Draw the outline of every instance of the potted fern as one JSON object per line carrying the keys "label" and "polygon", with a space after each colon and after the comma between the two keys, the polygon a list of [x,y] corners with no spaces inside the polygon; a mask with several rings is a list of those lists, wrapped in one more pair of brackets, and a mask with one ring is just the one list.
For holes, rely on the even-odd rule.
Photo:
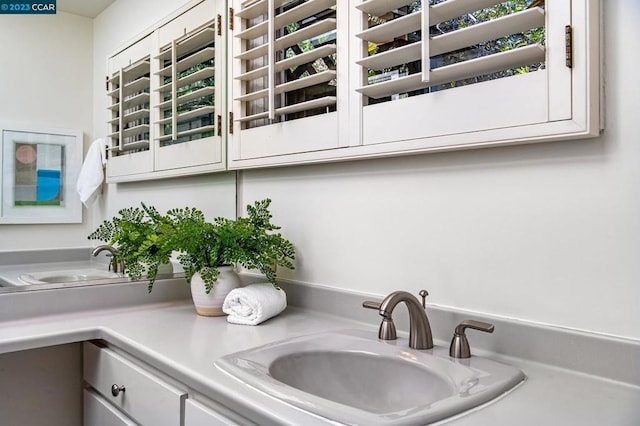
{"label": "potted fern", "polygon": [[277,288],[276,267],[280,266],[292,269],[295,253],[293,244],[274,231],[281,229],[270,222],[272,217],[268,209],[272,200],[265,199],[247,206],[248,217],[241,217],[237,219],[216,218],[213,222],[207,222],[201,211],[191,208],[175,209],[168,211],[166,216],[172,225],[172,244],[174,249],[180,253],[178,260],[185,270],[186,279],[191,285],[196,310],[199,314],[210,316],[223,315],[221,308],[224,300],[229,291],[239,285],[239,280],[234,270],[234,265],[241,265],[246,268],[259,270]]}
{"label": "potted fern", "polygon": [[159,271],[163,273],[171,273],[170,260],[173,251],[171,238],[172,230],[171,223],[152,206],[147,206],[141,202],[142,208],[126,208],[119,211],[117,216],[110,220],[106,220],[92,233],[88,237],[89,239],[103,241],[117,250],[117,254],[124,263],[126,275],[135,280],[140,279],[145,273],[149,281],[149,291],[150,291]]}
{"label": "potted fern", "polygon": [[213,316],[222,315],[222,303],[229,291],[239,285],[239,279],[234,270],[235,265],[258,270],[265,275],[266,279],[278,288],[276,273],[277,266],[293,269],[294,249],[293,244],[276,232],[279,228],[271,223],[270,199],[265,199],[247,206],[247,216],[233,220],[220,217],[209,223],[200,210],[188,207],[169,210],[164,216],[153,207],[142,204],[142,208],[128,208],[120,210],[117,216],[102,223],[98,229],[89,235],[90,239],[102,240],[115,247],[125,264],[125,269],[131,278],[138,279],[146,272],[149,280],[148,291],[152,290],[160,265],[169,261],[174,251],[179,253],[178,260],[184,269],[187,282],[191,285],[196,310],[200,315]]}

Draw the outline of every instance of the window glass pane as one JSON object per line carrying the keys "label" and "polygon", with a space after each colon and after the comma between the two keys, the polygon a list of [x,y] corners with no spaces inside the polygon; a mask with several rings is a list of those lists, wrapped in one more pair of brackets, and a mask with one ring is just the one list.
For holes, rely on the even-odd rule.
{"label": "window glass pane", "polygon": [[[171,46],[165,47],[160,55],[161,61],[161,83],[160,126],[160,147],[168,146],[208,137],[214,136],[215,94],[215,50],[214,27],[211,25],[176,43],[175,48],[176,64],[172,64],[172,57]],[[176,125],[175,134],[173,128],[174,122],[173,118],[174,110],[176,115]],[[175,78],[175,98],[173,98],[173,88]]]}
{"label": "window glass pane", "polygon": [[[336,111],[336,83],[337,6],[335,0],[293,0],[276,2],[277,8],[270,13],[265,7],[259,15],[247,11],[250,7],[240,12],[240,16],[245,18],[242,32],[238,36],[242,41],[240,56],[242,70],[234,76],[242,82],[242,93],[238,99],[243,103],[241,120],[244,129]],[[269,58],[269,41],[273,37],[274,56]],[[273,25],[274,34],[269,34],[269,24]],[[270,92],[269,84],[274,84]]]}
{"label": "window glass pane", "polygon": [[[416,1],[378,16],[367,14],[368,27],[373,28],[396,21],[398,30],[387,40],[368,41],[367,56],[371,57],[397,49],[404,48],[405,53],[398,55],[399,60],[383,68],[365,67],[366,77],[365,86],[422,73],[422,65],[419,45],[422,39],[420,24],[417,14],[422,13],[423,1]],[[444,67],[536,44],[544,45],[545,37],[545,26],[538,26],[521,32],[510,33],[500,37],[473,43],[451,51],[438,52],[430,57],[430,70],[435,71]],[[431,45],[435,46],[439,37],[441,42],[445,35],[452,37],[459,36],[463,30],[535,8],[544,9],[544,0],[511,0],[446,20],[430,26]],[[429,86],[425,84],[416,85],[416,90],[409,89],[402,92],[376,99],[372,97],[368,99],[370,104],[384,102],[405,97],[418,95],[505,77],[536,71],[546,66],[543,60],[511,67],[488,73],[483,73],[466,78],[442,82]],[[431,6],[447,2],[447,0],[429,0]],[[492,29],[499,25],[493,21]],[[430,48],[431,52],[439,50]]]}

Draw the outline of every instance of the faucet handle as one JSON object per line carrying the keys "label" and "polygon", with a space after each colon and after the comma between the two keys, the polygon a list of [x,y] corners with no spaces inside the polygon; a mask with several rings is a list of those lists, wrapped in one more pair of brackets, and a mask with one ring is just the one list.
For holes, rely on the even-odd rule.
{"label": "faucet handle", "polygon": [[455,329],[449,352],[451,357],[458,358],[470,358],[471,353],[469,344],[464,331],[469,328],[489,333],[493,333],[495,327],[491,324],[474,320],[466,320],[459,324]]}
{"label": "faucet handle", "polygon": [[381,302],[365,301],[362,304],[363,307],[366,308],[370,309],[379,310],[381,306]]}
{"label": "faucet handle", "polygon": [[[383,316],[378,335],[379,339],[384,340],[393,340],[397,339],[397,334],[395,325],[391,317]],[[381,306],[381,302],[365,301],[362,304],[363,307],[369,309],[380,310]]]}

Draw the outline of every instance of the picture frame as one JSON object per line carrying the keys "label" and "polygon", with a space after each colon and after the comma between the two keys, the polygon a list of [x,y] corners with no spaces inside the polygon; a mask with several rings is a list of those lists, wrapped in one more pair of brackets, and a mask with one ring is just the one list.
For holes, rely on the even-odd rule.
{"label": "picture frame", "polygon": [[81,130],[44,127],[22,124],[0,124],[0,224],[31,224],[82,223],[82,204],[75,188],[83,158],[83,135]]}

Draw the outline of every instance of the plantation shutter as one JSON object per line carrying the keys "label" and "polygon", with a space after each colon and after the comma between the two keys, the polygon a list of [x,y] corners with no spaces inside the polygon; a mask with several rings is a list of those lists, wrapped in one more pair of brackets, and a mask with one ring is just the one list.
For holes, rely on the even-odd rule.
{"label": "plantation shutter", "polygon": [[107,108],[109,176],[130,174],[151,171],[153,167],[152,155],[150,149],[151,120],[150,93],[150,38],[146,37],[109,59],[109,69],[106,81],[108,104]]}
{"label": "plantation shutter", "polygon": [[133,64],[120,69],[111,75],[107,80],[108,90],[108,95],[111,100],[109,107],[112,117],[108,122],[111,128],[111,133],[107,136],[111,141],[109,148],[114,156],[122,155],[132,151],[149,150],[149,123],[150,111],[149,104],[150,80],[149,73],[150,67],[149,56]]}
{"label": "plantation shutter", "polygon": [[[159,61],[159,69],[156,73],[158,84],[155,90],[158,94],[156,122],[156,146],[158,150],[155,160],[155,168],[159,170],[192,166],[196,164],[221,162],[220,146],[222,138],[222,109],[223,98],[215,83],[223,81],[222,66],[217,66],[216,59],[220,57],[221,44],[215,41],[222,33],[216,31],[216,22],[211,21],[194,29],[190,24],[203,13],[199,9],[195,9],[159,30],[160,50],[155,59]],[[191,30],[174,39],[173,34],[184,30]]]}
{"label": "plantation shutter", "polygon": [[[570,22],[570,2],[558,2],[545,6],[544,1],[524,0],[502,2],[495,0],[438,0],[411,2],[404,0],[366,0],[356,5],[366,24],[355,36],[363,42],[362,56],[356,63],[362,70],[362,79],[355,90],[363,96],[363,138],[365,143],[381,143],[392,140],[442,136],[539,123],[570,117],[570,105],[562,101],[552,105],[554,97],[561,98],[571,91],[571,74],[564,62],[564,21]],[[407,124],[392,131],[376,126],[376,122],[386,117],[397,117]],[[389,115],[390,105],[405,112],[405,116]]]}
{"label": "plantation shutter", "polygon": [[[499,53],[494,53],[465,61],[430,69],[430,61],[431,57],[463,49],[471,48],[481,43],[544,26],[545,22],[544,11],[540,6],[518,12],[439,35],[430,37],[422,43],[416,43],[365,58],[358,62],[363,67],[379,70],[417,61],[421,62],[422,72],[379,83],[369,84],[357,90],[370,97],[379,98],[402,92],[407,92],[431,86],[478,76],[545,61],[545,50],[543,45],[539,43]],[[423,9],[421,13],[411,13],[361,32],[358,37],[370,43],[381,43],[419,30],[422,34],[429,34],[429,28],[462,15],[474,12],[480,8],[495,6],[496,0],[479,0],[468,2],[449,0]],[[389,8],[389,3],[406,3],[406,1],[370,0],[357,7],[371,15]]]}
{"label": "plantation shutter", "polygon": [[215,73],[214,56],[215,52],[214,41],[214,29],[213,24],[181,40],[177,40],[164,47],[158,56],[163,66],[157,74],[161,77],[161,85],[157,90],[161,94],[159,106],[159,119],[157,123],[161,125],[161,133],[157,138],[161,146],[185,142],[216,134],[213,117],[215,112],[214,93],[214,79]]}
{"label": "plantation shutter", "polygon": [[[235,12],[241,26],[234,31],[234,81],[234,119],[236,124],[234,131],[247,131],[239,140],[240,157],[247,157],[282,154],[290,151],[324,149],[328,142],[335,144],[337,125],[335,114],[337,107],[337,49],[338,41],[336,0],[256,0],[236,2],[239,6]],[[305,127],[312,122],[325,129],[316,136]],[[265,127],[264,133],[248,131]],[[295,121],[305,121],[303,126]]]}

